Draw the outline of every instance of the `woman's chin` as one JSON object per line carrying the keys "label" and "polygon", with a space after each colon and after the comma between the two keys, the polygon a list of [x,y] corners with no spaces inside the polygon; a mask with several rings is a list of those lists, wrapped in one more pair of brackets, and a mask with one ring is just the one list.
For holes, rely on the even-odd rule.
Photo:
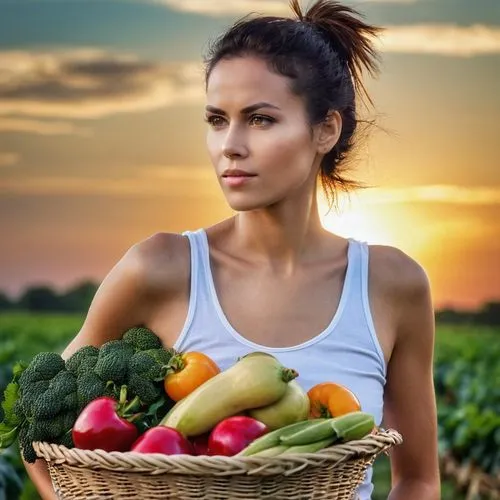
{"label": "woman's chin", "polygon": [[245,212],[263,208],[268,205],[261,200],[255,197],[236,197],[228,196],[226,200],[231,209],[237,212]]}

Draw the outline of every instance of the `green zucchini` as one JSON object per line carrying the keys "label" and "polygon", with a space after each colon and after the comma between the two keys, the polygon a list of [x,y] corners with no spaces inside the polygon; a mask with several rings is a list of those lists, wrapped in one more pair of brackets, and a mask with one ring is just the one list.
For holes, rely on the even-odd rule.
{"label": "green zucchini", "polygon": [[279,455],[302,453],[314,453],[334,443],[336,439],[335,435],[312,443],[287,447],[288,448]]}
{"label": "green zucchini", "polygon": [[334,430],[339,440],[345,442],[353,440],[361,439],[370,433],[373,429],[375,425],[374,418],[372,415],[361,411],[356,411],[331,419],[330,424]]}
{"label": "green zucchini", "polygon": [[296,431],[297,432],[290,433],[280,436],[280,443],[289,446],[304,445],[326,439],[336,437],[335,431],[331,424],[331,419],[323,419],[323,420]]}
{"label": "green zucchini", "polygon": [[292,434],[302,429],[314,424],[319,420],[325,420],[323,419],[316,419],[312,420],[307,420],[288,425],[288,426],[269,432],[251,442],[245,449],[241,451],[238,455],[245,456],[253,455],[267,449],[277,446],[281,444],[280,437],[292,433]]}
{"label": "green zucchini", "polygon": [[279,455],[286,451],[289,447],[284,445],[278,445],[273,447],[265,449],[256,453],[250,456],[255,457],[274,457]]}

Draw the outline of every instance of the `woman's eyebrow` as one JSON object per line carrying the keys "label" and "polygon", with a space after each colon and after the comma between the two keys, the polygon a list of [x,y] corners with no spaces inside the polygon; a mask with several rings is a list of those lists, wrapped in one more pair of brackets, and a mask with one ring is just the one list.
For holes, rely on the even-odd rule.
{"label": "woman's eyebrow", "polygon": [[[261,102],[254,104],[244,108],[239,113],[243,115],[249,114],[259,109],[264,108],[268,108],[275,109],[279,110],[280,108],[270,103],[264,102]],[[228,114],[221,109],[210,105],[207,105],[205,109],[210,112],[221,115],[225,116]]]}

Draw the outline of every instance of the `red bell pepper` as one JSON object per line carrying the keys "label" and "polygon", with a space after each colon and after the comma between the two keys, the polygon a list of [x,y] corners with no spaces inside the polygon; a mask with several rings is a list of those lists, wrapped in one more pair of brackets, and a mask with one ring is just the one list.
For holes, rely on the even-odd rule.
{"label": "red bell pepper", "polygon": [[107,451],[128,451],[138,435],[138,429],[131,421],[136,417],[129,413],[136,404],[135,400],[127,405],[126,398],[126,390],[122,389],[119,402],[110,397],[100,397],[90,402],[82,411],[76,420],[72,429],[72,436],[75,447],[83,449],[101,449]]}
{"label": "red bell pepper", "polygon": [[234,416],[225,419],[218,423],[212,430],[209,437],[208,445],[209,455],[218,455],[231,456],[235,455],[244,449],[254,440],[269,431],[268,427],[263,423],[253,418],[246,416]]}

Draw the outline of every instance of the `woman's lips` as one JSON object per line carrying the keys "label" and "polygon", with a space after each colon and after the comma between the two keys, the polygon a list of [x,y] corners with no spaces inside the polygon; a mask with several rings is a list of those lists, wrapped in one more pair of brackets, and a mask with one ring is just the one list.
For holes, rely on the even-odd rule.
{"label": "woman's lips", "polygon": [[238,187],[244,185],[250,181],[254,178],[258,176],[254,175],[243,175],[237,174],[239,175],[226,175],[222,176],[223,181],[227,186],[232,187]]}

